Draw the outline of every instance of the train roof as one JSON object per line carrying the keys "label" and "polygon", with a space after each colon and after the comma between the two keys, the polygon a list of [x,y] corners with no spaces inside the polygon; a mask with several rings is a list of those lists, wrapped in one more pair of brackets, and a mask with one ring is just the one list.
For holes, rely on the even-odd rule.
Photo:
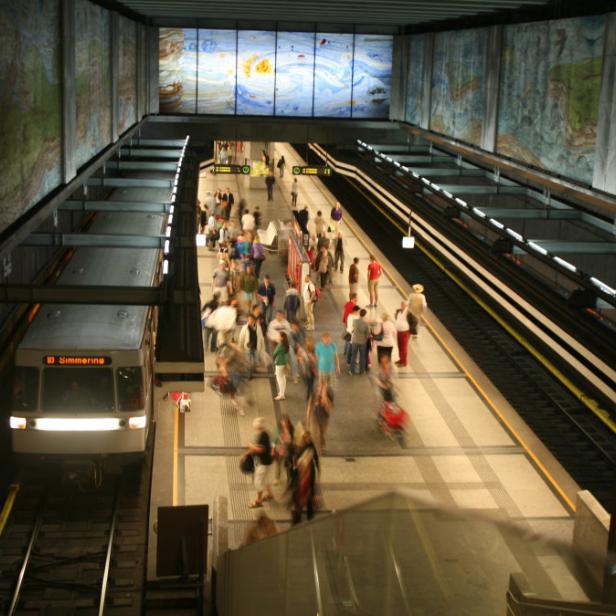
{"label": "train roof", "polygon": [[[92,351],[133,350],[140,348],[149,308],[141,306],[113,305],[64,305],[44,304],[40,309],[19,346],[19,350],[38,350],[47,351],[58,350]],[[150,286],[154,284],[160,256],[160,249],[79,247],[57,281],[59,285],[139,286]],[[105,212],[97,215],[89,230],[94,233],[129,234],[156,236],[162,233],[166,215],[137,213]]]}

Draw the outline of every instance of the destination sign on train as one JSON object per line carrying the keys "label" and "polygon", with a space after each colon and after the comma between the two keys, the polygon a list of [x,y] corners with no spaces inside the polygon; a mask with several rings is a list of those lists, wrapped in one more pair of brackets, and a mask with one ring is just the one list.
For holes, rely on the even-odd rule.
{"label": "destination sign on train", "polygon": [[332,176],[332,171],[331,167],[324,165],[320,166],[292,166],[292,175],[307,175],[328,176]]}
{"label": "destination sign on train", "polygon": [[105,356],[79,356],[57,355],[47,355],[43,357],[43,364],[49,366],[102,366],[111,365],[112,361],[111,357]]}
{"label": "destination sign on train", "polygon": [[214,164],[214,174],[238,174],[249,175],[251,170],[250,165],[228,164],[224,165],[220,164]]}

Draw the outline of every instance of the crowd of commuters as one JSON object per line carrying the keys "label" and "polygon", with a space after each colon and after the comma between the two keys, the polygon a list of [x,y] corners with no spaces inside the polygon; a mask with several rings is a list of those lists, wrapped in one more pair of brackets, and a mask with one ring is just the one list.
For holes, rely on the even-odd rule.
{"label": "crowd of commuters", "polygon": [[[305,399],[301,421],[293,422],[288,414],[282,414],[275,435],[271,435],[263,416],[253,420],[255,434],[245,453],[254,460],[254,483],[256,495],[249,507],[259,508],[274,495],[272,487],[282,482],[294,523],[300,522],[304,511],[312,519],[318,499],[319,456],[326,452],[328,428],[334,407],[337,378],[343,370],[354,377],[371,372],[374,385],[383,403],[394,401],[393,356],[397,348],[397,365],[403,367],[409,364],[408,347],[427,305],[422,284],[415,284],[411,294],[391,314],[379,307],[379,283],[384,271],[375,255],[370,255],[365,272],[369,304],[361,307],[358,302],[361,273],[359,257],[352,258],[348,270],[349,299],[343,307],[342,322],[343,349],[341,354],[331,332],[314,335],[318,315],[314,310],[336,272],[344,273],[345,262],[344,237],[340,227],[344,212],[337,202],[327,218],[319,210],[313,222],[308,254],[311,259],[311,271],[298,286],[288,278],[280,290],[268,273],[260,274],[266,260],[264,247],[259,240],[260,211],[240,200],[238,208],[230,190],[207,194],[199,216],[199,228],[206,236],[209,249],[217,252],[217,265],[212,277],[211,295],[201,308],[205,350],[215,355],[217,372],[210,385],[220,394],[228,397],[239,415],[243,415],[242,389],[257,373],[274,374],[275,384],[274,400],[283,404],[287,399],[288,379],[304,385]],[[247,541],[266,535],[276,527],[262,515]],[[308,229],[309,215],[306,206],[295,214],[303,229]],[[297,206],[297,181],[294,177],[291,194],[293,202]],[[272,172],[268,177],[268,199],[275,180]],[[285,161],[278,167],[280,178],[284,177]]]}

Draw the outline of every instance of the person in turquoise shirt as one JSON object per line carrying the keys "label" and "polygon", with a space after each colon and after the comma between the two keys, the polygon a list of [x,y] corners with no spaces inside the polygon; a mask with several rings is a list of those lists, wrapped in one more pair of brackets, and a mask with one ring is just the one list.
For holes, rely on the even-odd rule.
{"label": "person in turquoise shirt", "polygon": [[315,350],[317,358],[317,364],[319,375],[319,381],[329,383],[332,381],[334,374],[340,375],[340,367],[336,344],[332,340],[331,336],[328,332],[324,332],[321,337],[321,342],[318,343]]}

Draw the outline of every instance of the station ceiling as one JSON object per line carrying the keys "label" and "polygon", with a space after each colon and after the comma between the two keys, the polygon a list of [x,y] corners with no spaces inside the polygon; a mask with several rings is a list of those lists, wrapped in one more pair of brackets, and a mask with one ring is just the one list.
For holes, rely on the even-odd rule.
{"label": "station ceiling", "polygon": [[222,20],[272,22],[276,23],[357,24],[364,28],[376,25],[394,27],[419,25],[482,16],[487,17],[495,13],[546,6],[552,0],[262,0],[258,2],[251,0],[226,0],[222,2],[213,0],[117,0],[114,4],[124,7],[130,11],[159,25],[173,25],[183,22],[187,25],[194,20],[213,22]]}

